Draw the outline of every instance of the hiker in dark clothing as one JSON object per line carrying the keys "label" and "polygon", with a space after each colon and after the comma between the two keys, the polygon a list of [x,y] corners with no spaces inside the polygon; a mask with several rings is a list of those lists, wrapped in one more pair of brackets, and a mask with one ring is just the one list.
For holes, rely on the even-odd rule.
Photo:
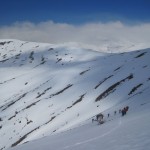
{"label": "hiker in dark clothing", "polygon": [[124,109],[124,115],[126,115],[126,106]]}
{"label": "hiker in dark clothing", "polygon": [[123,108],[121,112],[122,112],[122,116],[126,115],[125,114],[125,109]]}
{"label": "hiker in dark clothing", "polygon": [[120,110],[119,108],[119,114],[122,112],[121,108]]}
{"label": "hiker in dark clothing", "polygon": [[116,113],[118,112],[114,111],[114,115],[116,115]]}
{"label": "hiker in dark clothing", "polygon": [[100,114],[96,115],[96,120],[98,120],[99,116],[99,115]]}
{"label": "hiker in dark clothing", "polygon": [[127,106],[123,108],[122,111],[122,116],[126,115],[127,112],[129,108],[129,106]]}
{"label": "hiker in dark clothing", "polygon": [[126,113],[129,109],[129,106],[126,106]]}
{"label": "hiker in dark clothing", "polygon": [[110,115],[108,112],[108,119]]}

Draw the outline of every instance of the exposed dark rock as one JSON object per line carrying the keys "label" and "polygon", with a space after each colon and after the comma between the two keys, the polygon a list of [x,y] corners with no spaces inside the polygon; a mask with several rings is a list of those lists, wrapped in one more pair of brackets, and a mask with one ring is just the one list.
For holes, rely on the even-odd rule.
{"label": "exposed dark rock", "polygon": [[15,115],[14,115],[7,120],[10,120],[15,117],[16,117],[16,115],[20,112],[15,111]]}
{"label": "exposed dark rock", "polygon": [[7,80],[1,83],[0,84],[3,84],[15,79],[16,78],[12,78],[12,79]]}
{"label": "exposed dark rock", "polygon": [[0,42],[0,45],[3,45],[8,44],[14,41],[9,41],[7,42]]}
{"label": "exposed dark rock", "polygon": [[4,147],[0,149],[1,150],[5,149],[5,145]]}
{"label": "exposed dark rock", "polygon": [[88,69],[84,71],[79,74],[82,75],[91,69]]}
{"label": "exposed dark rock", "polygon": [[136,58],[138,58],[145,55],[147,52],[144,52],[140,54],[135,57]]}
{"label": "exposed dark rock", "polygon": [[56,63],[60,62],[62,59],[61,57],[60,59],[58,59]]}
{"label": "exposed dark rock", "polygon": [[21,47],[25,44],[29,42],[24,42],[26,43],[23,43],[19,46]]}
{"label": "exposed dark rock", "polygon": [[21,99],[26,96],[27,93],[22,94],[17,100],[16,100],[9,103],[2,111],[6,110],[8,108],[12,105],[14,104]]}
{"label": "exposed dark rock", "polygon": [[45,125],[49,123],[56,118],[56,116],[52,116],[54,117],[50,117],[52,118],[47,122],[46,121]]}
{"label": "exposed dark rock", "polygon": [[95,90],[96,89],[103,83],[110,78],[114,76],[112,75],[109,76],[105,78],[101,81],[98,83],[99,84],[95,86]]}
{"label": "exposed dark rock", "polygon": [[138,86],[133,87],[131,91],[130,91],[128,95],[130,95],[136,91],[139,87],[143,85],[142,83],[140,84],[136,85]]}
{"label": "exposed dark rock", "polygon": [[114,72],[120,69],[121,69],[122,66],[119,67],[114,70]]}
{"label": "exposed dark rock", "polygon": [[35,105],[37,105],[35,104],[41,101],[39,100],[29,105],[22,110],[24,110],[29,108]]}
{"label": "exposed dark rock", "polygon": [[17,141],[10,146],[13,147],[17,145],[23,141],[27,136],[36,130],[40,128],[40,126],[32,130],[28,133],[23,136]]}
{"label": "exposed dark rock", "polygon": [[10,59],[6,59],[1,61],[0,62],[4,63],[6,61]]}
{"label": "exposed dark rock", "polygon": [[99,101],[104,98],[106,97],[111,93],[115,91],[117,86],[118,86],[127,80],[129,80],[133,78],[133,74],[132,74],[127,77],[116,83],[112,85],[108,88],[96,98],[95,102]]}
{"label": "exposed dark rock", "polygon": [[15,59],[19,59],[19,58],[21,54],[20,52],[19,54],[15,55]]}
{"label": "exposed dark rock", "polygon": [[144,66],[142,67],[145,68],[148,66],[146,65]]}
{"label": "exposed dark rock", "polygon": [[34,59],[33,54],[34,56],[34,52],[33,50],[30,54],[29,58],[31,59],[31,63]]}
{"label": "exposed dark rock", "polygon": [[58,95],[62,93],[66,90],[72,86],[74,85],[72,84],[68,84],[70,85],[66,85],[68,86],[54,94],[50,95],[50,97],[52,97]]}
{"label": "exposed dark rock", "polygon": [[3,59],[7,57],[7,54],[6,54],[2,56],[3,58]]}
{"label": "exposed dark rock", "polygon": [[32,120],[31,120],[26,123],[29,124],[33,122]]}
{"label": "exposed dark rock", "polygon": [[41,93],[42,94],[38,93],[40,94],[35,98],[38,98],[45,94],[48,90],[52,89],[52,87],[50,87],[48,88]]}
{"label": "exposed dark rock", "polygon": [[50,51],[54,50],[54,48],[50,48],[50,49],[47,50]]}
{"label": "exposed dark rock", "polygon": [[36,91],[38,89],[42,86],[49,82],[51,79],[48,80],[42,83],[31,91],[32,92]]}
{"label": "exposed dark rock", "polygon": [[41,60],[42,62],[46,60],[45,59],[42,55]]}
{"label": "exposed dark rock", "polygon": [[79,99],[76,101],[70,106],[66,108],[66,110],[69,109],[78,103],[82,101],[86,93],[82,95],[81,95]]}
{"label": "exposed dark rock", "polygon": [[83,95],[81,95],[79,99],[72,104],[72,106],[73,106],[82,101],[85,95],[84,93]]}
{"label": "exposed dark rock", "polygon": [[15,117],[16,117],[16,114],[14,115],[7,120],[10,120]]}

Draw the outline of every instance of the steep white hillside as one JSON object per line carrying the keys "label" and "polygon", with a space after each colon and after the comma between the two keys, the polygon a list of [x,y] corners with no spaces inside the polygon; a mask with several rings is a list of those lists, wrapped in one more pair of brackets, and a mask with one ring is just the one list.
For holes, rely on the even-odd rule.
{"label": "steep white hillside", "polygon": [[108,54],[62,45],[55,45],[36,43],[26,42],[15,40],[1,40],[0,43],[0,121],[0,150],[18,145],[46,136],[59,133],[77,126],[100,112],[106,113],[112,110],[113,112],[113,108],[118,109],[127,105],[131,105],[132,109],[136,109],[132,103],[136,103],[137,98],[140,105],[148,102],[150,94],[150,49],[143,50],[125,53],[112,54]]}
{"label": "steep white hillside", "polygon": [[[101,149],[110,150],[124,150],[128,149],[137,150],[148,150],[150,146],[150,132],[149,128],[150,124],[150,116],[149,118],[150,113],[149,109],[150,105],[150,102],[146,102],[142,95],[137,98],[133,100],[130,104],[130,108],[126,116],[123,117],[119,114],[114,115],[114,112],[110,111],[111,110],[107,111],[112,115],[109,118],[105,117],[105,123],[101,125],[98,125],[97,122],[92,123],[91,120],[86,121],[85,123],[71,130],[46,137],[38,140],[32,141],[22,145],[13,148],[9,150],[42,150],[40,149],[49,150],[49,149],[56,150],[97,150]],[[113,111],[117,109],[115,106],[111,108]],[[141,103],[141,97],[143,100]]]}

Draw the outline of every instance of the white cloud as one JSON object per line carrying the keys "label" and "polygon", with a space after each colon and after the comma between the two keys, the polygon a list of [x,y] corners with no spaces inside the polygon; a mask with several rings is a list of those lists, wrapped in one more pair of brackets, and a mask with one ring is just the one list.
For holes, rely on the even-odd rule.
{"label": "white cloud", "polygon": [[39,42],[54,43],[77,43],[82,46],[87,48],[91,48],[99,50],[107,51],[112,50],[110,51],[121,50],[125,50],[123,51],[132,50],[138,48],[144,48],[149,46],[150,48],[150,23],[143,23],[135,25],[127,25],[122,23],[118,21],[117,22],[101,23],[89,23],[81,25],[74,25],[62,23],[55,23],[52,21],[46,21],[48,22],[43,22],[36,24],[29,22],[19,22],[14,24],[10,26],[4,26],[0,27],[0,38],[3,39],[18,39],[22,40]]}

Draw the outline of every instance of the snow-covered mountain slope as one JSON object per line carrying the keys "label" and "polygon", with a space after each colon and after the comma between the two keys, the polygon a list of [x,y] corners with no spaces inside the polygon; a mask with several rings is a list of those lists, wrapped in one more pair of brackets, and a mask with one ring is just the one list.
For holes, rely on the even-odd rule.
{"label": "snow-covered mountain slope", "polygon": [[[25,144],[18,146],[15,147],[9,150],[42,150],[40,149],[49,150],[49,149],[56,150],[97,150],[101,149],[108,150],[124,150],[128,149],[133,150],[149,150],[150,144],[150,132],[149,128],[150,124],[150,110],[149,112],[150,103],[147,103],[143,106],[140,99],[137,103],[137,99],[136,98],[136,102],[130,103],[130,109],[127,114],[126,116],[122,117],[117,113],[115,116],[112,111],[116,109],[115,105],[113,108],[110,112],[111,112],[111,116],[109,118],[105,117],[106,123],[102,124],[103,125],[98,125],[97,122],[92,123],[91,120],[85,122],[85,123],[78,127],[68,131],[53,135],[37,140],[29,142]],[[132,109],[136,107],[138,109]],[[142,98],[143,100],[143,97],[139,97]]]}
{"label": "snow-covered mountain slope", "polygon": [[150,102],[149,98],[150,94],[150,49],[141,50],[132,52],[111,54],[101,53],[89,50],[83,49],[62,45],[43,44],[39,43],[26,42],[15,40],[0,40],[0,123],[0,150],[22,144],[42,137],[59,133],[80,125],[100,112],[102,112],[106,115],[107,113],[123,107],[127,105],[136,111],[138,107]]}

